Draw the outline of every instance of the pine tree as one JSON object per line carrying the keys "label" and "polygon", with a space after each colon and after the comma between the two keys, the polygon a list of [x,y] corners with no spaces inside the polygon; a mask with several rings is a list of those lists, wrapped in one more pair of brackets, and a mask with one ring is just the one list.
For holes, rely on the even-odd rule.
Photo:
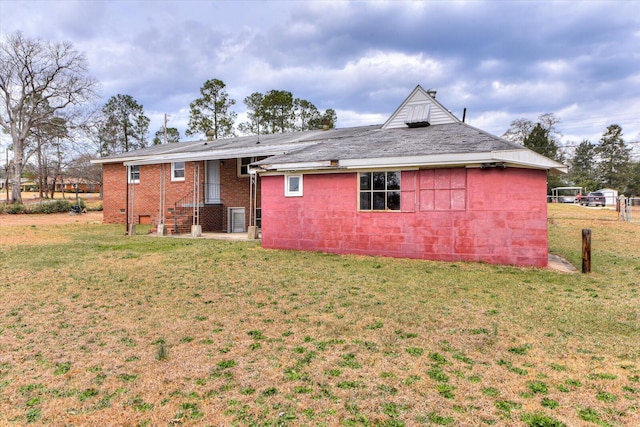
{"label": "pine tree", "polygon": [[136,101],[132,96],[119,94],[110,98],[108,102],[104,105],[102,111],[104,120],[99,132],[99,137],[101,148],[101,154],[106,155],[116,153],[127,152],[146,147],[147,143],[147,137],[150,120],[144,113],[143,106]]}
{"label": "pine tree", "polygon": [[596,175],[596,158],[595,145],[588,140],[584,140],[576,147],[573,158],[570,161],[570,165],[569,176],[575,185],[583,187],[588,191],[593,191],[597,189],[599,185]]}
{"label": "pine tree", "polygon": [[233,128],[237,114],[229,109],[237,102],[230,97],[225,88],[226,86],[223,81],[216,79],[206,81],[200,90],[202,96],[193,101],[190,105],[190,117],[186,133],[187,135],[202,134],[206,135],[212,131],[214,139],[229,137],[235,136]]}
{"label": "pine tree", "polygon": [[614,124],[607,127],[595,150],[599,158],[598,173],[598,178],[602,185],[614,189],[623,190],[627,183],[628,179],[627,173],[629,169],[630,161],[630,153],[631,149],[626,146],[622,137],[622,129],[618,124]]}

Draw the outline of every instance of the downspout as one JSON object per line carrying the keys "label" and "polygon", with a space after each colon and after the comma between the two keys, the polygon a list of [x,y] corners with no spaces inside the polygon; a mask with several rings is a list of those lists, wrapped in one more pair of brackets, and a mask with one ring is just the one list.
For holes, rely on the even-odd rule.
{"label": "downspout", "polygon": [[125,230],[125,235],[129,234],[129,182],[130,170],[130,166],[126,166],[126,173],[125,178],[126,188],[125,195],[126,193],[125,202],[125,218],[126,216],[125,225],[126,229]]}
{"label": "downspout", "polygon": [[160,175],[160,180],[159,185],[160,189],[159,200],[159,209],[158,224],[164,224],[164,184],[165,176],[164,178],[165,170],[164,163],[161,163],[160,168],[161,168]]}
{"label": "downspout", "polygon": [[135,224],[135,185],[136,184],[132,183],[131,192],[131,217],[130,230],[129,234],[132,235],[136,235]]}

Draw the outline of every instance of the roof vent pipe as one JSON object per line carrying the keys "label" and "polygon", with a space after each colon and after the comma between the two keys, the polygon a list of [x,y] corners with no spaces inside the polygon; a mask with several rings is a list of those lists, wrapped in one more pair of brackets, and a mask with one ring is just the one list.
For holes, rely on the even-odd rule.
{"label": "roof vent pipe", "polygon": [[436,93],[438,92],[434,89],[429,89],[428,91],[427,89],[427,94],[433,98],[435,99],[436,97]]}

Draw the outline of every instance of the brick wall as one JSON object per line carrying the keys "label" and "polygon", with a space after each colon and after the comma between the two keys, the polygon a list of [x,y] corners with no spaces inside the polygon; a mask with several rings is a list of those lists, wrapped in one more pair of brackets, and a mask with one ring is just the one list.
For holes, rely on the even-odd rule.
{"label": "brick wall", "polygon": [[[172,226],[169,219],[175,203],[193,190],[194,172],[194,167],[200,167],[200,183],[206,182],[205,162],[186,162],[185,167],[185,181],[171,181],[171,164],[144,165],[140,166],[140,183],[128,185],[129,195],[129,210],[134,222],[138,224],[140,216],[150,216],[152,224],[157,224],[160,217],[161,176],[164,176],[165,188],[165,221],[167,225]],[[236,159],[225,159],[220,165],[221,198],[225,206],[207,207],[201,211],[201,221],[204,231],[223,231],[227,229],[226,207],[245,207],[246,218],[245,223],[249,222],[249,203],[250,193],[248,177],[238,177]],[[103,164],[103,178],[104,192],[103,196],[104,216],[104,223],[126,224],[127,175],[126,168],[123,163],[117,164]],[[258,205],[259,207],[260,192],[258,188]],[[201,191],[201,201],[204,196]]]}
{"label": "brick wall", "polygon": [[[245,224],[249,226],[250,180],[248,176],[238,176],[237,169],[237,159],[225,159],[220,166],[221,198],[224,204],[223,221],[223,230],[227,230],[228,225],[227,210],[228,207],[245,207]],[[257,206],[260,207],[260,178],[258,178],[257,201]]]}
{"label": "brick wall", "polygon": [[402,172],[401,210],[389,212],[358,212],[358,182],[356,173],[316,175],[304,175],[304,197],[285,197],[283,176],[262,177],[263,211],[262,246],[269,248],[295,249],[451,261],[480,261],[497,264],[509,264],[527,266],[546,266],[548,257],[546,189],[546,171],[510,168],[481,170],[458,168]]}

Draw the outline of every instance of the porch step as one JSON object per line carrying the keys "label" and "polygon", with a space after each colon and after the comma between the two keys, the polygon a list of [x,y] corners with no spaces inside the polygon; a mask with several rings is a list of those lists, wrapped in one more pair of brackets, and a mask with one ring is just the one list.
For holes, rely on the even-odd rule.
{"label": "porch step", "polygon": [[179,215],[175,216],[172,212],[166,218],[167,231],[171,234],[177,234],[190,233],[193,222],[193,214],[187,214]]}

